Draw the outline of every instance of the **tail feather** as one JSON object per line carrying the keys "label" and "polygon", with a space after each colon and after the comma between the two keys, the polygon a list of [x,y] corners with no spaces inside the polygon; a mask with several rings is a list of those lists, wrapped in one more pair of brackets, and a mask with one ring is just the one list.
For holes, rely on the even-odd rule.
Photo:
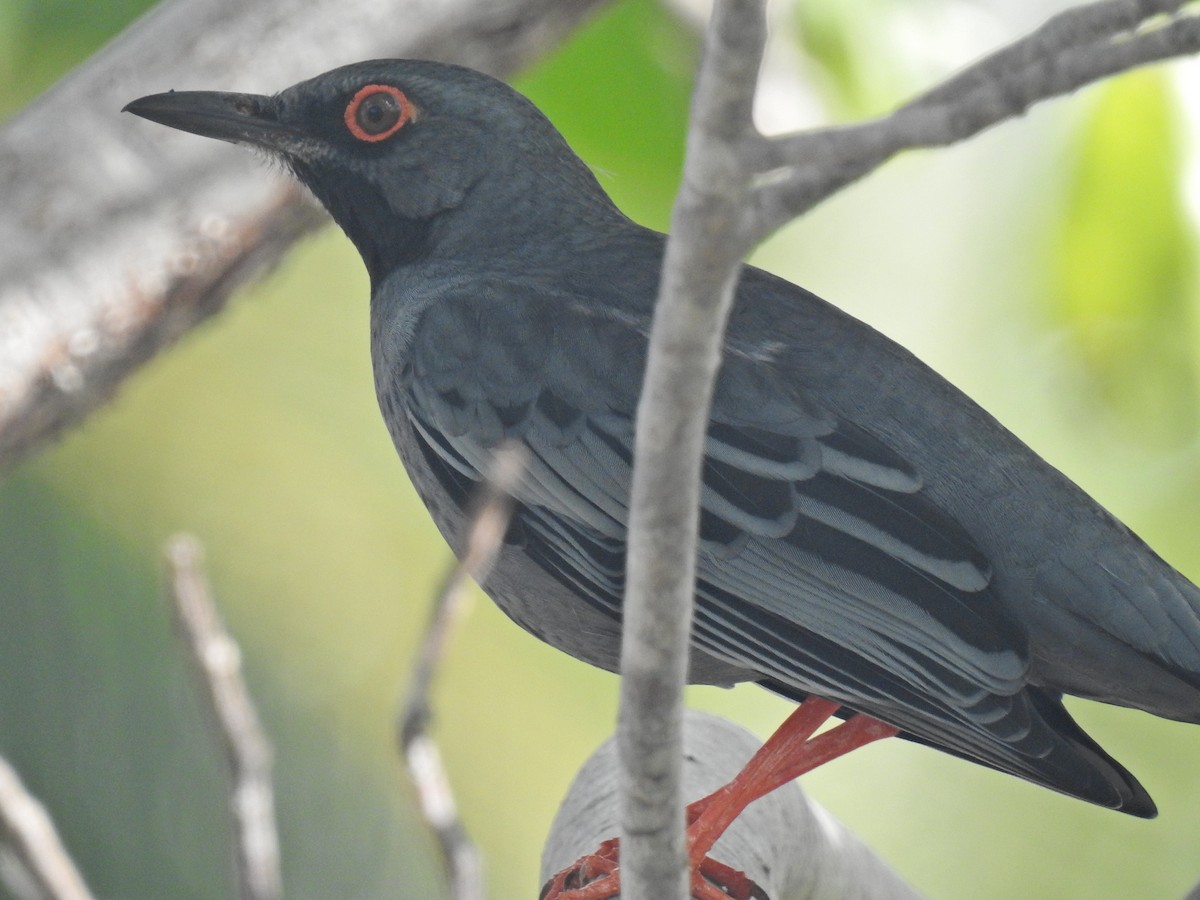
{"label": "tail feather", "polygon": [[[1042,733],[1043,740],[1011,742],[975,729],[952,728],[944,721],[904,721],[911,712],[903,709],[890,715],[886,710],[844,708],[838,713],[843,719],[860,711],[901,727],[900,737],[935,748],[949,754],[1023,779],[1061,793],[1137,817],[1152,818],[1157,815],[1156,805],[1146,790],[1132,774],[1108,754],[1073,720],[1061,702],[1061,694],[1030,686],[1022,692],[1033,727]],[[771,690],[797,702],[802,702],[806,695],[782,683],[771,681],[759,683]],[[1038,748],[1035,753],[1022,752],[1022,746]]]}

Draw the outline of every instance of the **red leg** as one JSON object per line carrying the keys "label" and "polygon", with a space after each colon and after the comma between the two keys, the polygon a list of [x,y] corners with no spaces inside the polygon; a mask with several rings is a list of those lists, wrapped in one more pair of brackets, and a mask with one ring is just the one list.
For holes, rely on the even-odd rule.
{"label": "red leg", "polygon": [[[838,710],[838,704],[813,696],[800,705],[729,783],[687,807],[689,854],[692,896],[701,900],[750,900],[763,894],[745,875],[706,857],[715,842],[749,804],[816,767],[871,742],[898,734],[897,728],[859,713],[814,738],[814,732]],[[583,857],[550,881],[542,891],[541,900],[609,900],[620,895],[617,841],[605,841],[595,855]]]}
{"label": "red leg", "polygon": [[539,896],[539,900],[608,900],[620,894],[620,872],[617,865],[618,855],[618,840],[614,838],[602,842],[595,853],[582,857],[569,867],[556,874],[543,888]]}
{"label": "red leg", "polygon": [[794,743],[803,745],[821,725],[835,713],[840,706],[829,701],[814,697],[807,700],[793,712],[768,740],[756,752],[733,779],[712,793],[688,806],[686,813],[689,827],[707,807],[735,789],[735,785],[760,778],[764,774],[775,770],[782,763],[780,750]]}
{"label": "red leg", "polygon": [[703,860],[715,842],[748,805],[814,768],[874,741],[897,734],[897,728],[862,714],[855,714],[844,722],[814,738],[812,733],[838,709],[837,705],[819,698],[811,698],[803,703],[768,740],[731,781],[708,796],[693,803],[688,809],[689,860],[693,867]]}

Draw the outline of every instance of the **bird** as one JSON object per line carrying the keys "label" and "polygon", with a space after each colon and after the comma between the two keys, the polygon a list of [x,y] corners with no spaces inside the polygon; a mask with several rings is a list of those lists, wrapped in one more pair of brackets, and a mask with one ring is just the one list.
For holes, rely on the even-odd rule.
{"label": "bird", "polygon": [[[1138,780],[1077,725],[1062,703],[1067,694],[1200,724],[1200,591],[1115,517],[954,386],[901,346],[807,290],[748,264],[740,273],[706,434],[688,681],[725,686],[751,681],[801,704],[767,746],[794,754],[794,764],[760,763],[733,804],[704,799],[689,809],[692,868],[700,872],[719,824],[778,781],[861,744],[894,734],[1101,806],[1144,818],[1156,815],[1154,802]],[[611,671],[618,670],[635,417],[666,237],[627,218],[545,115],[506,83],[466,68],[432,61],[391,59],[347,64],[272,95],[177,90],[136,99],[125,110],[168,127],[252,147],[283,163],[315,196],[356,247],[369,274],[372,369],[380,410],[409,478],[450,547],[461,554],[475,494],[497,446],[522,442],[529,454],[502,549],[482,587],[511,619],[533,635],[578,659]],[[598,882],[583,867],[546,894],[566,898],[614,896],[620,855],[610,846],[593,855]],[[834,715],[846,721],[812,739],[818,725]]]}

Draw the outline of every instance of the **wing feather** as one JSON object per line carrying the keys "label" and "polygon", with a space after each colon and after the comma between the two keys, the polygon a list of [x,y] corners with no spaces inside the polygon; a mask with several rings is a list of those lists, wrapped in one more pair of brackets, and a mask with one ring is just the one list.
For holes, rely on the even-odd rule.
{"label": "wing feather", "polygon": [[[994,599],[989,561],[955,520],[928,500],[921,474],[895,451],[859,426],[838,419],[764,369],[730,359],[724,368],[709,430],[702,499],[695,641],[705,652],[803,692],[819,693],[885,717],[914,733],[968,755],[1040,754],[1052,741],[1021,697],[1029,662],[1023,634]],[[465,482],[479,481],[493,447],[507,437],[522,440],[532,452],[529,467],[517,494],[522,551],[596,609],[618,619],[624,586],[624,545],[633,450],[634,397],[581,393],[576,384],[581,357],[563,358],[564,350],[587,342],[559,333],[543,354],[488,351],[486,360],[446,353],[413,358],[406,410],[423,452],[461,499]],[[506,339],[518,326],[489,322],[489,340]],[[598,340],[585,351],[587,365],[603,365]],[[641,344],[608,348],[637,362]],[[485,327],[473,319],[460,328]]]}

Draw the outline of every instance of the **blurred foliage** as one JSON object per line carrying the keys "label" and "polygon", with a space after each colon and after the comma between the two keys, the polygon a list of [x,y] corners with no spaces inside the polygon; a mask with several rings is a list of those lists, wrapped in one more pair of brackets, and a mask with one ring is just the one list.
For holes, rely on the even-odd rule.
{"label": "blurred foliage", "polygon": [[890,18],[895,5],[884,0],[850,0],[844,3],[799,4],[795,22],[797,39],[810,59],[826,77],[826,93],[844,116],[865,115],[886,110],[904,90],[897,82],[905,63],[896,53],[884,51],[890,34],[885,21]]}
{"label": "blurred foliage", "polygon": [[[114,403],[0,484],[0,748],[50,807],[98,893],[112,898],[229,897],[219,764],[164,611],[157,560],[166,535],[185,527],[206,541],[218,600],[245,653],[248,677],[278,751],[279,806],[288,897],[435,897],[439,869],[392,750],[391,720],[419,629],[448,555],[403,476],[375,407],[367,349],[367,285],[359,261],[339,233],[328,231],[305,244],[214,322],[138,373]],[[1129,75],[1076,101],[1058,103],[956,149],[906,156],[834,199],[765,245],[758,261],[824,295],[898,339],[959,384],[1195,577],[1200,464],[1194,438],[1194,222],[1178,197],[1197,149],[1186,142],[1172,75]],[[1164,813],[1156,823],[1131,820],[898,741],[883,742],[806,778],[806,788],[932,898],[1179,896],[1198,879],[1200,729],[1079,702],[1080,721],[1147,783]],[[533,897],[539,848],[554,810],[577,766],[614,727],[616,681],[530,639],[485,600],[461,629],[435,692],[436,728],[468,827],[484,849],[491,897]],[[625,211],[650,225],[664,225],[678,175],[696,37],[651,0],[623,0],[517,81],[566,133]],[[800,4],[794,30],[827,106],[842,117],[880,112],[984,47],[1013,36],[975,2],[834,0]],[[0,111],[14,111],[128,21],[138,4],[13,0],[0,6]],[[788,706],[755,688],[691,690],[692,700],[766,734]]]}
{"label": "blurred foliage", "polygon": [[1133,73],[1100,88],[1070,150],[1077,162],[1065,181],[1057,244],[1051,257],[1048,305],[1068,331],[1088,383],[1120,415],[1153,440],[1194,438],[1196,422],[1196,361],[1193,317],[1195,236],[1180,194],[1185,162],[1178,108],[1169,79],[1157,70]]}
{"label": "blurred foliage", "polygon": [[811,66],[810,74],[822,87],[825,100],[840,118],[859,118],[884,114],[901,102],[990,49],[989,26],[995,24],[986,4],[922,0],[897,3],[892,0],[844,0],[840,2],[796,3],[790,21],[792,34]]}
{"label": "blurred foliage", "polygon": [[[168,896],[178,890],[187,895],[227,895],[233,887],[225,871],[224,817],[220,806],[221,778],[179,655],[173,651],[164,607],[153,602],[153,560],[133,559],[100,527],[41,481],[18,475],[0,487],[0,597],[4,603],[0,648],[4,677],[0,682],[0,746],[19,765],[30,790],[66,815],[64,823],[71,849],[98,895],[118,897]],[[177,787],[173,798],[160,789],[172,780]]]}
{"label": "blurred foliage", "polygon": [[[587,160],[608,192],[627,198],[624,211],[642,223],[665,231],[683,158],[683,144],[690,94],[691,75],[698,61],[699,42],[664,9],[651,2],[617,3],[598,26],[585,30],[568,47],[524,73],[516,83],[521,90],[537,99],[539,106],[563,132],[570,135],[574,149]],[[618,63],[613,56],[616,47],[624,48]]]}

